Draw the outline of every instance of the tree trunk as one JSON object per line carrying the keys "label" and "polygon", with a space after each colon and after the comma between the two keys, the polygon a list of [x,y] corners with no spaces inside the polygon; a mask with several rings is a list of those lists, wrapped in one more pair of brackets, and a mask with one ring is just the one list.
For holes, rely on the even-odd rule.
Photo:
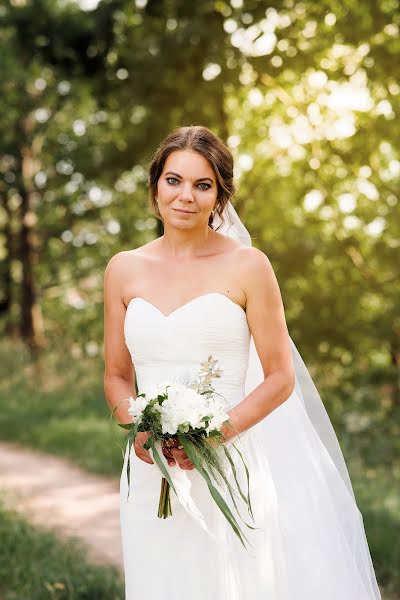
{"label": "tree trunk", "polygon": [[400,406],[400,375],[399,371],[400,365],[400,349],[399,345],[392,341],[391,346],[391,360],[392,364],[395,369],[395,374],[396,378],[393,384],[392,389],[392,402],[394,408]]}
{"label": "tree trunk", "polygon": [[[34,275],[34,268],[38,261],[38,255],[37,251],[38,245],[34,229],[36,222],[36,215],[34,211],[34,193],[33,176],[37,168],[32,151],[32,146],[26,143],[21,147],[21,166],[19,192],[21,197],[20,212],[20,221],[18,257],[21,264],[21,291],[20,302],[21,312],[20,335],[30,350],[34,359],[37,355],[39,350],[45,347],[43,320],[40,306],[37,301],[36,289]],[[28,117],[21,125],[25,143],[29,138],[30,121]]]}
{"label": "tree trunk", "polygon": [[1,270],[2,292],[0,299],[0,316],[5,315],[6,317],[5,333],[8,335],[13,335],[12,325],[9,318],[12,304],[12,283],[11,266],[13,257],[12,226],[11,222],[12,218],[12,214],[7,195],[3,194],[1,203],[4,209],[6,217],[3,229],[3,233],[5,241],[5,258],[2,262]]}

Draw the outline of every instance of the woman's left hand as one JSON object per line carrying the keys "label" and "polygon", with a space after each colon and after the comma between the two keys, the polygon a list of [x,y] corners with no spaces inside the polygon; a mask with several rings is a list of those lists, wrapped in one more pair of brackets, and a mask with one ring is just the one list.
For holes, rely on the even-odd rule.
{"label": "woman's left hand", "polygon": [[174,437],[168,439],[167,444],[164,442],[162,445],[163,453],[167,460],[169,465],[172,466],[176,463],[184,470],[191,470],[195,467],[192,462],[189,458],[185,450],[181,447],[178,439]]}

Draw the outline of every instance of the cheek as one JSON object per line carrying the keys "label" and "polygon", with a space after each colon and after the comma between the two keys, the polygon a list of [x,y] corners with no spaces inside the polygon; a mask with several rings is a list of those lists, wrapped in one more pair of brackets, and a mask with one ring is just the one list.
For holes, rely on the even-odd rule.
{"label": "cheek", "polygon": [[158,192],[161,199],[167,199],[176,195],[176,191],[173,186],[169,185],[165,182],[159,182],[158,187]]}
{"label": "cheek", "polygon": [[200,208],[206,212],[210,212],[213,208],[215,204],[217,197],[216,193],[213,191],[209,191],[198,196],[198,201]]}

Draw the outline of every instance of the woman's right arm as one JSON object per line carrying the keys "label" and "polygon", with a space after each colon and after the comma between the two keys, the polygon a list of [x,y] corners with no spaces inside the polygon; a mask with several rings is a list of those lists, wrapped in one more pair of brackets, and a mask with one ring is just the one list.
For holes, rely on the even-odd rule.
{"label": "woman's right arm", "polygon": [[[126,267],[126,260],[125,253],[121,252],[112,257],[106,268],[104,278],[104,358],[105,362],[104,381],[104,387],[107,403],[112,411],[121,400],[136,396],[134,389],[135,374],[130,354],[125,343],[124,334],[124,323],[126,308],[122,300],[122,284]],[[113,415],[119,423],[131,423],[134,419],[128,414],[129,401],[120,404]]]}
{"label": "woman's right arm", "polygon": [[[124,324],[126,308],[122,300],[123,293],[122,284],[127,278],[127,258],[125,252],[120,252],[110,259],[105,271],[104,280],[104,358],[105,362],[104,381],[104,388],[107,402],[111,412],[120,403],[114,414],[115,419],[120,423],[132,423],[133,419],[128,412],[129,401],[121,402],[131,396],[136,399],[135,386],[135,373],[130,354],[125,343]],[[147,432],[140,432],[135,440],[134,448],[138,457],[149,464],[153,464],[150,454],[143,446],[148,437]],[[132,276],[132,268],[129,275]]]}

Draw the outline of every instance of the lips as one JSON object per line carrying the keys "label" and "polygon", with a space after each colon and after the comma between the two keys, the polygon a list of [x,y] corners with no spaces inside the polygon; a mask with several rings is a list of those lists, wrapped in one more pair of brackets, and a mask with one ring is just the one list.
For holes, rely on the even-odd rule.
{"label": "lips", "polygon": [[183,214],[194,214],[194,212],[192,211],[188,211],[181,209],[173,209],[174,211],[179,212]]}

